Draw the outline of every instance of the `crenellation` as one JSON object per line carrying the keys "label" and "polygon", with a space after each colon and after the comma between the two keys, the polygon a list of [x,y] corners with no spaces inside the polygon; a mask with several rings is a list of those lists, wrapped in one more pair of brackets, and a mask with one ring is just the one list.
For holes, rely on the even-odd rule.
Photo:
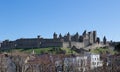
{"label": "crenellation", "polygon": [[[53,38],[45,39],[40,37],[40,35],[37,36],[37,38],[24,38],[18,39],[14,41],[12,41],[6,40],[1,43],[1,47],[2,49],[17,48],[35,48],[50,47],[70,47],[74,46],[78,48],[83,48],[93,44],[99,41],[100,40],[97,36],[96,33],[97,35],[96,31],[85,32],[87,31],[85,30],[82,35],[79,35],[78,31],[75,35],[70,35],[69,31],[66,35],[62,36],[60,33],[58,38],[57,35],[54,31]],[[106,43],[106,39],[104,36],[104,43]]]}

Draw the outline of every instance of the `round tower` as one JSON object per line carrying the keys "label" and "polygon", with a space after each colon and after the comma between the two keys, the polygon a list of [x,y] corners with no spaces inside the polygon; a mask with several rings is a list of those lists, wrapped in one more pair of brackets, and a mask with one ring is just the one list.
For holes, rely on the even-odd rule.
{"label": "round tower", "polygon": [[67,41],[71,41],[71,37],[69,32],[68,31],[67,37]]}
{"label": "round tower", "polygon": [[59,37],[61,40],[62,38],[62,36],[60,32]]}
{"label": "round tower", "polygon": [[53,39],[57,39],[57,35],[54,31],[53,38]]}
{"label": "round tower", "polygon": [[97,32],[95,31],[93,31],[93,43],[95,43],[97,39]]}
{"label": "round tower", "polygon": [[104,36],[103,40],[103,44],[106,44],[107,40],[105,36]]}

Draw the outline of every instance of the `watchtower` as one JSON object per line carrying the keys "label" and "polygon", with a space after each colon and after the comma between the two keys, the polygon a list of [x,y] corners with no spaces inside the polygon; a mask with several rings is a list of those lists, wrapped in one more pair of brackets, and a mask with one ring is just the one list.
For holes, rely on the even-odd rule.
{"label": "watchtower", "polygon": [[53,38],[53,39],[57,39],[57,35],[54,31]]}

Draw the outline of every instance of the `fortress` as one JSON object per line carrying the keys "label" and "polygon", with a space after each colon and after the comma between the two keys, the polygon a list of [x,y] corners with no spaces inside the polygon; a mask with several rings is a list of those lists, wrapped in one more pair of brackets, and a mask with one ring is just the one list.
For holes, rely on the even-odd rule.
{"label": "fortress", "polygon": [[12,41],[6,40],[1,43],[1,49],[5,49],[18,48],[38,48],[53,47],[59,47],[70,48],[74,46],[77,48],[83,48],[98,42],[98,39],[96,31],[85,32],[87,31],[85,30],[82,35],[79,35],[78,31],[75,35],[70,35],[69,31],[66,35],[62,36],[60,33],[59,36],[55,33],[53,34],[53,38],[46,39],[42,38],[39,36],[36,37],[38,38],[24,38],[18,39],[14,41]]}

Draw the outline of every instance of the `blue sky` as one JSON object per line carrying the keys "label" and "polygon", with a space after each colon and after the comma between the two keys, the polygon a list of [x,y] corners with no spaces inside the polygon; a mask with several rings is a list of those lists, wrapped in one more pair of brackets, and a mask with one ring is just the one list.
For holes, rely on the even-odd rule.
{"label": "blue sky", "polygon": [[103,38],[104,34],[106,36],[108,40],[119,41],[120,39],[120,32],[119,34],[120,28],[120,0],[0,0],[0,39],[1,41],[7,39],[14,40],[18,38],[32,38],[38,36],[36,35],[40,35],[45,38],[51,38],[53,33],[55,32],[59,34],[60,33],[62,33],[62,35],[67,34],[65,33],[69,32],[72,34],[76,34],[74,33],[79,32],[81,35],[84,30],[90,31],[93,30],[97,30],[98,36],[101,38]]}

